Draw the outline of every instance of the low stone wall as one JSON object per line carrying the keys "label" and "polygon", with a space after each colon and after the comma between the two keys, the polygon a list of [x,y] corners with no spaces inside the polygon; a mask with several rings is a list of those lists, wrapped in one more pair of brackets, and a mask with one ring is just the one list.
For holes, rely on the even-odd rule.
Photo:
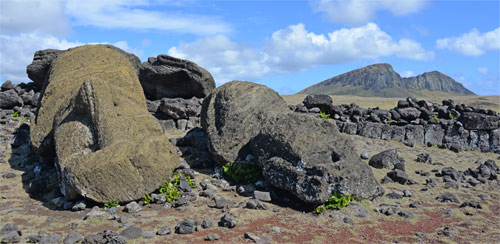
{"label": "low stone wall", "polygon": [[429,146],[436,145],[456,151],[473,149],[482,152],[493,152],[500,153],[500,114],[488,109],[476,108],[463,104],[456,104],[451,100],[444,100],[442,105],[409,98],[398,102],[398,106],[387,111],[376,108],[363,109],[354,104],[333,105],[329,96],[319,95],[309,95],[302,104],[288,106],[295,112],[318,114],[322,111],[329,115],[331,119],[335,119],[341,133],[354,134],[371,138],[398,141],[410,146],[417,144],[424,144]]}

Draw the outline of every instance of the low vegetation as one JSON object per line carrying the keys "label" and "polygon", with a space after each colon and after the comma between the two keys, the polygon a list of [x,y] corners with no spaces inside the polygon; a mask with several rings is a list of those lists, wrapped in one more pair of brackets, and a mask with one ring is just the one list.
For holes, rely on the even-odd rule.
{"label": "low vegetation", "polygon": [[261,178],[261,172],[260,168],[256,165],[250,162],[238,162],[228,163],[222,167],[223,173],[237,183],[244,183],[248,182],[252,183],[256,181]]}
{"label": "low vegetation", "polygon": [[320,214],[328,209],[336,209],[338,210],[348,206],[351,201],[351,195],[345,195],[337,191],[331,195],[327,202],[322,205],[318,206],[316,209],[316,213]]}
{"label": "low vegetation", "polygon": [[319,114],[319,118],[326,119],[328,119],[330,116],[330,114],[327,114],[323,112],[320,112]]}
{"label": "low vegetation", "polygon": [[113,207],[115,207],[119,205],[119,203],[118,202],[114,200],[111,200],[106,203],[104,205],[106,209]]}

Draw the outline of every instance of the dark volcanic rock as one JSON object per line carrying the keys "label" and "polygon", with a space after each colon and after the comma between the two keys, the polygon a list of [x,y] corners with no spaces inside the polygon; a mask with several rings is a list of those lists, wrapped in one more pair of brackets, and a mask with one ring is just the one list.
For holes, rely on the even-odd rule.
{"label": "dark volcanic rock", "polygon": [[387,177],[388,177],[394,181],[399,183],[401,184],[405,184],[408,182],[409,178],[407,174],[403,171],[399,169],[396,169],[392,171],[387,173]]}
{"label": "dark volcanic rock", "polygon": [[52,63],[54,59],[56,59],[58,55],[65,51],[62,50],[46,49],[44,50],[40,50],[35,52],[33,60],[31,64],[27,66],[27,73],[29,78],[40,88],[42,88],[44,83],[48,80],[49,71]]}
{"label": "dark volcanic rock", "polygon": [[404,159],[399,157],[396,149],[390,149],[377,154],[372,157],[369,162],[369,165],[375,168],[383,168],[394,169],[394,166],[399,163],[402,162],[404,163]]}
{"label": "dark volcanic rock", "polygon": [[459,120],[460,120],[464,127],[469,130],[493,130],[499,128],[499,117],[497,116],[487,115],[474,112],[466,112],[461,115]]}
{"label": "dark volcanic rock", "polygon": [[336,126],[329,120],[321,119],[305,114],[291,112],[278,94],[267,87],[247,82],[230,82],[216,89],[210,96],[205,99],[202,110],[202,125],[207,133],[209,150],[214,160],[220,164],[245,159],[247,155],[251,154],[261,168],[264,178],[273,186],[289,191],[304,201],[314,203],[321,203],[327,200],[333,190],[337,190],[352,194],[356,199],[373,198],[382,194],[383,190],[374,179],[371,169],[360,160],[351,141],[340,134]]}
{"label": "dark volcanic rock", "polygon": [[0,92],[0,108],[3,109],[12,109],[16,106],[23,106],[23,100],[13,89],[2,92]]}
{"label": "dark volcanic rock", "polygon": [[435,198],[437,199],[437,200],[441,202],[452,202],[459,203],[459,202],[458,198],[454,195],[450,193],[445,193]]}
{"label": "dark volcanic rock", "polygon": [[196,230],[196,222],[193,220],[186,219],[179,223],[175,228],[175,232],[179,234],[191,234],[195,232]]}
{"label": "dark volcanic rock", "polygon": [[190,99],[176,98],[165,98],[161,99],[161,102],[158,109],[165,114],[175,120],[182,119],[187,119],[190,117],[199,117],[201,110],[202,100],[195,97]]}
{"label": "dark volcanic rock", "polygon": [[322,94],[311,94],[313,95],[309,95],[304,99],[303,104],[309,109],[316,107],[320,108],[321,111],[326,113],[329,114],[332,112],[333,108],[333,104],[332,99],[330,96]]}
{"label": "dark volcanic rock", "polygon": [[157,58],[150,57],[147,62],[142,63],[140,67],[140,72],[139,79],[144,90],[146,97],[151,100],[156,100],[164,98],[174,98],[179,97],[188,99],[194,96],[200,98],[206,97],[215,87],[215,82],[211,74],[203,68],[190,61],[176,58],[166,55],[158,55]]}

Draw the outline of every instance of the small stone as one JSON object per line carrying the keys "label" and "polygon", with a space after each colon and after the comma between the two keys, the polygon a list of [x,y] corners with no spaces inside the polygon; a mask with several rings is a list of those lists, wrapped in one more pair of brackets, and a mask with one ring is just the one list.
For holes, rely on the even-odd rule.
{"label": "small stone", "polygon": [[21,240],[21,238],[18,232],[14,230],[12,230],[5,235],[1,241],[1,243],[19,243]]}
{"label": "small stone", "polygon": [[171,232],[171,228],[167,226],[162,226],[164,227],[160,227],[157,232],[156,234],[160,236],[164,236],[170,234]]}
{"label": "small stone", "polygon": [[17,175],[16,174],[12,172],[5,172],[3,173],[2,173],[1,177],[4,178],[8,179],[13,178]]}
{"label": "small stone", "polygon": [[196,230],[196,224],[194,220],[193,220],[186,219],[181,222],[175,227],[175,232],[178,234],[191,234],[195,232]]}
{"label": "small stone", "polygon": [[353,220],[351,218],[345,217],[343,220],[343,222],[347,224],[352,225],[354,224]]}
{"label": "small stone", "polygon": [[217,209],[221,209],[227,207],[230,203],[230,201],[223,197],[218,195],[217,194],[214,198],[215,204],[215,206]]}
{"label": "small stone", "polygon": [[270,202],[271,201],[271,197],[269,192],[259,191],[255,190],[257,191],[254,191],[254,198],[258,200],[266,202]]}
{"label": "small stone", "polygon": [[403,197],[404,196],[400,194],[395,192],[391,192],[393,193],[386,194],[386,198],[387,197],[391,199],[402,199]]}
{"label": "small stone", "polygon": [[63,242],[65,244],[76,244],[81,242],[84,238],[80,233],[72,231],[64,237]]}
{"label": "small stone", "polygon": [[252,233],[246,232],[245,231],[244,236],[245,238],[253,241],[258,244],[266,244],[272,242],[272,240],[271,238],[262,236],[257,234],[257,235]]}
{"label": "small stone", "polygon": [[215,221],[214,220],[210,220],[207,219],[203,220],[202,224],[202,228],[207,229],[213,227],[215,225]]}
{"label": "small stone", "polygon": [[422,239],[426,239],[427,237],[427,235],[423,233],[417,232],[416,231],[415,235],[420,238]]}
{"label": "small stone", "polygon": [[58,234],[50,234],[41,236],[42,238],[40,240],[39,244],[48,244],[61,243],[63,240],[62,236],[61,236]]}
{"label": "small stone", "polygon": [[121,232],[120,235],[128,239],[137,239],[142,236],[143,231],[139,227],[131,226],[132,227],[128,227]]}
{"label": "small stone", "polygon": [[234,228],[236,226],[237,222],[237,221],[234,217],[234,216],[229,213],[226,213],[221,219],[219,223],[219,226],[223,227]]}
{"label": "small stone", "polygon": [[20,231],[18,226],[14,224],[5,224],[0,231],[0,235],[3,235],[8,233],[12,231],[14,231],[18,232],[19,235],[22,235],[22,232]]}
{"label": "small stone", "polygon": [[137,202],[133,201],[131,202],[126,205],[125,206],[125,211],[129,213],[135,213],[141,211],[142,209]]}
{"label": "small stone", "polygon": [[218,239],[220,238],[217,234],[213,233],[210,233],[212,234],[208,234],[206,238],[205,239],[205,240],[210,241],[220,240]]}
{"label": "small stone", "polygon": [[367,152],[362,152],[360,156],[362,159],[369,159],[370,157],[369,153]]}
{"label": "small stone", "polygon": [[71,210],[74,211],[80,211],[85,209],[86,207],[86,205],[84,201],[81,201],[76,204],[72,206]]}
{"label": "small stone", "polygon": [[412,195],[410,191],[408,190],[404,190],[403,193],[404,197],[411,197]]}
{"label": "small stone", "polygon": [[409,206],[411,208],[421,209],[424,208],[424,207],[418,204],[414,203],[410,203]]}
{"label": "small stone", "polygon": [[387,177],[388,177],[394,181],[400,183],[400,184],[404,184],[408,181],[409,177],[408,176],[404,171],[397,169],[394,170],[387,173]]}
{"label": "small stone", "polygon": [[447,215],[452,215],[456,213],[452,210],[450,209],[449,209],[445,211],[444,214]]}
{"label": "small stone", "polygon": [[407,211],[401,210],[398,212],[399,217],[400,216],[406,218],[412,218],[413,216],[413,214]]}
{"label": "small stone", "polygon": [[151,239],[155,237],[155,234],[153,232],[147,231],[143,231],[142,236],[144,239]]}
{"label": "small stone", "polygon": [[463,202],[460,206],[460,208],[471,207],[471,208],[482,209],[482,205],[479,202],[475,201],[465,201],[467,202]]}
{"label": "small stone", "polygon": [[281,228],[277,226],[274,226],[267,232],[271,234],[280,235],[281,233]]}
{"label": "small stone", "polygon": [[207,198],[211,198],[215,195],[216,191],[217,190],[211,189],[207,189],[200,193],[200,196],[207,197]]}
{"label": "small stone", "polygon": [[441,195],[435,198],[437,199],[437,200],[441,202],[452,202],[459,203],[459,202],[458,198],[454,195],[450,193],[446,193]]}
{"label": "small stone", "polygon": [[152,202],[158,204],[164,204],[166,201],[166,195],[162,193],[160,194],[153,194],[155,193],[151,194]]}

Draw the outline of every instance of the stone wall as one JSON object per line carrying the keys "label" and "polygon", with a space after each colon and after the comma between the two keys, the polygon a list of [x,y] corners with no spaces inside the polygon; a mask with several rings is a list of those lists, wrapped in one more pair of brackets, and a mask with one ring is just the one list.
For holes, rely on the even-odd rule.
{"label": "stone wall", "polygon": [[320,111],[330,115],[329,119],[335,119],[341,133],[354,134],[371,138],[399,141],[409,146],[417,144],[424,144],[429,146],[436,145],[443,148],[448,148],[454,151],[467,150],[471,149],[483,152],[493,152],[500,153],[500,115],[489,109],[476,108],[463,104],[456,104],[450,99],[443,101],[441,105],[422,100],[418,100],[409,97],[405,100],[401,100],[395,108],[388,110],[382,110],[378,108],[361,108],[355,104],[333,105],[331,98],[325,95],[309,95],[302,104],[288,106],[294,112],[318,114]]}

